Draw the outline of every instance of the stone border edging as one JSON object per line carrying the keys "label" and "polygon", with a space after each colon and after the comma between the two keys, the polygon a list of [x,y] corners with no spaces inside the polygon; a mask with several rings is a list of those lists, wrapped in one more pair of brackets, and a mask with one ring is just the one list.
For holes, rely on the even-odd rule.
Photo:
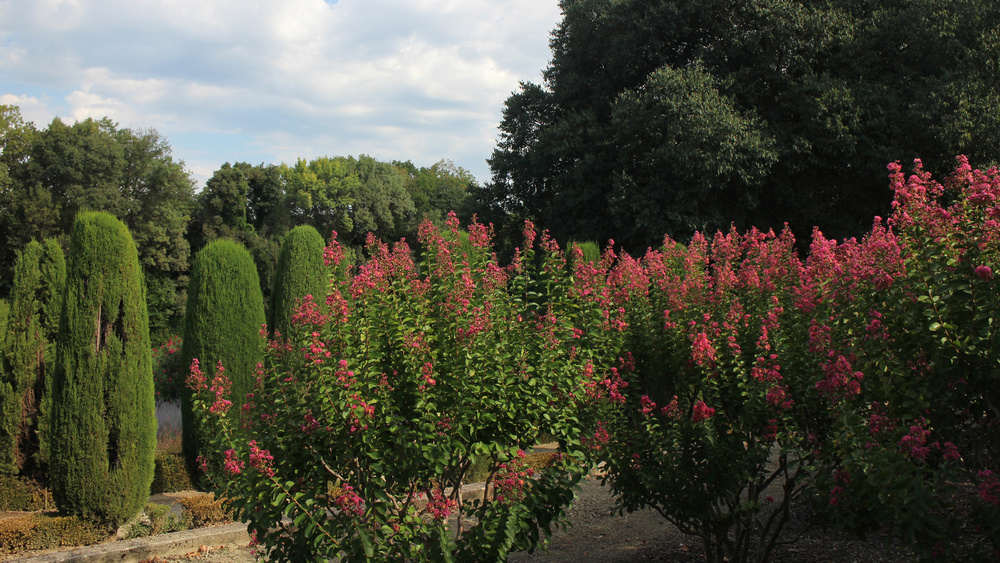
{"label": "stone border edging", "polygon": [[[184,555],[196,551],[202,546],[209,547],[247,545],[251,541],[245,523],[237,523],[196,529],[79,547],[22,558],[0,559],[0,561],[17,561],[21,563],[61,563],[65,562],[84,563],[139,562],[156,556],[165,557]],[[482,498],[486,483],[479,482],[463,485],[462,489],[463,499],[468,500]]]}
{"label": "stone border edging", "polygon": [[52,563],[69,562],[92,563],[121,562],[137,562],[157,556],[163,557],[182,555],[197,551],[200,546],[218,547],[223,546],[248,545],[250,540],[245,523],[233,523],[225,525],[207,527],[158,535],[86,546],[13,560],[23,563]]}

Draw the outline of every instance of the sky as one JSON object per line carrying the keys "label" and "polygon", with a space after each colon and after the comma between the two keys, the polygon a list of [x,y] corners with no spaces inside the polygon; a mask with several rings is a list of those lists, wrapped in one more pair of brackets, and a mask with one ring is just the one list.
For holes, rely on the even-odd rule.
{"label": "sky", "polygon": [[225,162],[276,163],[327,156],[368,155],[382,161],[410,160],[419,167],[447,159],[471,172],[481,184],[489,179],[488,159],[497,141],[504,102],[522,81],[538,82],[551,54],[547,41],[562,17],[555,0],[0,0],[0,104],[19,105],[23,118],[42,130],[57,116],[66,123],[108,116],[124,128],[155,129],[172,145],[174,159],[183,161],[200,185]]}

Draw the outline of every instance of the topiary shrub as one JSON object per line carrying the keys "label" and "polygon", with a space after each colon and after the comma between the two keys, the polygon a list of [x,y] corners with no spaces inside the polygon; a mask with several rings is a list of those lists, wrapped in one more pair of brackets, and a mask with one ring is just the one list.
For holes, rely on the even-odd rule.
{"label": "topiary shrub", "polygon": [[[250,254],[241,244],[225,239],[216,239],[199,251],[192,263],[182,347],[183,364],[189,367],[194,359],[198,359],[202,368],[210,378],[215,366],[221,361],[232,384],[233,412],[238,413],[240,405],[256,380],[255,371],[257,364],[263,360],[264,340],[259,333],[265,321],[263,299],[256,268]],[[182,391],[182,448],[190,473],[196,476],[200,442],[197,426],[192,411],[190,390],[185,387]]]}
{"label": "topiary shrub", "polygon": [[151,494],[189,490],[193,490],[195,487],[191,479],[182,455],[163,452],[158,452],[155,457],[154,479],[151,486]]}
{"label": "topiary shrub", "polygon": [[273,278],[270,309],[268,319],[268,327],[272,335],[276,332],[283,335],[290,335],[291,317],[300,299],[307,295],[313,295],[317,301],[322,301],[321,297],[325,296],[328,279],[324,262],[325,241],[313,226],[303,225],[292,230],[284,237]]}
{"label": "topiary shrub", "polygon": [[7,475],[0,475],[0,511],[35,511],[47,509],[48,494],[46,488],[39,482],[29,478]]}
{"label": "topiary shrub", "polygon": [[76,515],[110,528],[117,527],[138,513],[147,501],[153,474],[156,439],[156,426],[147,314],[142,270],[131,235],[123,223],[107,213],[87,212],[78,214],[72,231],[53,392],[50,480],[54,501],[63,514]]}
{"label": "topiary shrub", "polygon": [[65,262],[62,249],[53,239],[42,244],[32,240],[23,250],[17,261],[9,311],[7,315],[7,330],[3,330],[0,378],[0,473],[10,474],[31,473],[41,476],[41,465],[46,461],[48,450],[48,422],[51,387],[51,375],[65,273]]}
{"label": "topiary shrub", "polygon": [[46,239],[43,243],[42,254],[39,263],[40,283],[37,294],[39,299],[39,317],[45,342],[44,349],[44,360],[46,368],[40,370],[36,385],[42,385],[42,394],[38,406],[37,436],[38,440],[37,460],[40,468],[47,468],[50,452],[51,421],[56,353],[64,296],[67,271],[66,261],[62,247],[56,239]]}
{"label": "topiary shrub", "polygon": [[190,516],[172,513],[170,506],[162,504],[148,503],[144,509],[143,513],[129,526],[124,539],[131,539],[186,530],[190,528]]}
{"label": "topiary shrub", "polygon": [[222,498],[216,500],[213,492],[179,499],[179,503],[184,507],[186,514],[190,517],[193,528],[203,527],[232,522],[233,518],[232,512],[226,507],[226,499]]}
{"label": "topiary shrub", "polygon": [[37,514],[32,514],[0,520],[0,556],[17,555],[30,551],[94,544],[106,540],[108,535],[98,527],[77,517],[54,517]]}

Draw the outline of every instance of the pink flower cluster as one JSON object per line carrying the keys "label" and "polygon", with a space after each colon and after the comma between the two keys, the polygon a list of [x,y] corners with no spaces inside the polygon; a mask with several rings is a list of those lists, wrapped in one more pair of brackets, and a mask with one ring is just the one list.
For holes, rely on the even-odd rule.
{"label": "pink flower cluster", "polygon": [[494,498],[496,502],[504,504],[512,504],[518,502],[524,498],[524,490],[528,480],[533,476],[534,470],[526,465],[525,453],[519,449],[514,459],[499,466],[494,482]]}
{"label": "pink flower cluster", "polygon": [[716,353],[714,348],[711,344],[705,332],[699,332],[691,337],[692,359],[696,365],[704,367],[712,367],[716,359]]}
{"label": "pink flower cluster", "polygon": [[334,502],[340,510],[349,515],[357,517],[362,515],[364,511],[363,505],[364,503],[363,499],[356,493],[351,485],[343,482],[340,486],[341,492],[334,500]]}
{"label": "pink flower cluster", "polygon": [[715,409],[707,406],[703,400],[699,400],[694,404],[693,408],[692,421],[696,423],[712,418],[715,414]]}
{"label": "pink flower cluster", "polygon": [[234,476],[240,474],[245,466],[245,462],[239,459],[235,449],[228,449],[224,454],[223,470],[227,475]]}
{"label": "pink flower cluster", "polygon": [[[232,407],[232,402],[226,398],[232,383],[224,375],[225,369],[220,359],[217,364],[212,382],[208,389],[214,396],[214,401],[209,409],[209,413],[221,415],[227,412]],[[196,360],[194,360],[192,366]]]}
{"label": "pink flower cluster", "polygon": [[661,410],[661,414],[669,418],[674,419],[678,419],[682,416],[682,412],[678,404],[678,397],[675,395],[671,401],[665,406]]}
{"label": "pink flower cluster", "polygon": [[308,324],[317,327],[321,327],[327,323],[329,316],[323,313],[319,308],[312,295],[308,294],[298,301],[298,305],[290,320],[292,326],[299,326]]}
{"label": "pink flower cluster", "polygon": [[336,231],[332,231],[330,241],[324,250],[324,262],[326,266],[339,266],[344,259],[345,255],[342,247],[337,239],[338,235]]}
{"label": "pink flower cluster", "polygon": [[835,474],[835,481],[837,484],[830,490],[829,501],[830,506],[836,507],[841,504],[845,490],[843,485],[847,485],[850,479],[850,475],[846,472],[842,470],[838,470]]}
{"label": "pink flower cluster", "polygon": [[655,412],[657,405],[647,395],[643,395],[640,400],[641,404],[641,411],[644,416],[649,416]]}
{"label": "pink flower cluster", "polygon": [[275,473],[272,465],[274,458],[267,449],[263,449],[258,447],[256,440],[252,440],[248,443],[250,450],[250,465],[262,474],[270,477],[274,477]]}
{"label": "pink flower cluster", "polygon": [[909,433],[901,438],[899,442],[899,446],[902,453],[919,460],[925,460],[930,448],[926,447],[927,440],[932,431],[924,428],[926,421],[922,419],[910,427]]}
{"label": "pink flower cluster", "polygon": [[441,489],[433,489],[427,504],[426,509],[432,516],[435,520],[444,520],[449,516],[457,506],[457,501],[453,499],[446,497]]}
{"label": "pink flower cluster", "polygon": [[981,500],[993,506],[1000,506],[1000,479],[989,470],[983,470],[978,472],[978,476],[980,480],[978,487],[978,494]]}
{"label": "pink flower cluster", "polygon": [[823,367],[825,378],[815,384],[816,389],[823,395],[835,401],[845,397],[859,394],[861,390],[860,382],[865,377],[862,372],[854,370],[848,358],[831,350],[828,355],[830,359]]}

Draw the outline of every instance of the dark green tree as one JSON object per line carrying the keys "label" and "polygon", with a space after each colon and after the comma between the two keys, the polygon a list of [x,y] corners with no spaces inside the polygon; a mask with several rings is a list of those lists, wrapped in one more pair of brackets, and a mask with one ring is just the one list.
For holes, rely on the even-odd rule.
{"label": "dark green tree", "polygon": [[324,252],[325,244],[322,236],[312,226],[304,225],[292,230],[285,236],[275,271],[272,285],[271,304],[268,316],[268,327],[271,334],[278,333],[285,335],[291,334],[291,318],[297,302],[307,295],[312,295],[317,303],[323,303],[328,281],[327,269],[324,264]]}
{"label": "dark green tree", "polygon": [[55,348],[66,268],[62,248],[56,241],[49,239],[43,244],[33,241],[26,246],[17,261],[7,328],[0,340],[0,423],[0,472],[11,474],[32,474],[39,477],[48,457],[49,420]]}
{"label": "dark green tree", "polygon": [[[193,359],[198,359],[203,371],[210,380],[218,363],[222,362],[226,375],[232,383],[233,413],[239,413],[242,402],[256,380],[255,371],[257,364],[263,360],[264,340],[260,333],[266,317],[256,268],[248,251],[239,243],[226,239],[215,239],[196,254],[192,263],[182,347],[183,365],[190,366]],[[190,391],[186,386],[182,392],[182,446],[190,471],[195,475],[200,444],[197,424],[193,416]]]}
{"label": "dark green tree", "polygon": [[1000,54],[1000,5],[972,0],[865,0],[720,2],[711,0],[562,0],[563,19],[551,38],[552,58],[541,85],[526,83],[506,101],[498,146],[490,160],[493,181],[474,194],[483,220],[509,222],[501,233],[515,231],[521,219],[532,218],[561,238],[620,242],[633,252],[657,245],[665,233],[684,241],[694,229],[727,229],[730,224],[779,229],[786,222],[803,235],[816,226],[834,237],[859,235],[870,227],[873,215],[887,213],[886,163],[922,158],[928,170],[949,171],[956,153],[965,153],[981,167],[1000,161],[1000,101],[996,64]]}
{"label": "dark green tree", "polygon": [[150,342],[142,270],[136,248],[126,225],[108,213],[86,212],[79,214],[72,231],[54,377],[50,470],[49,474],[53,497],[61,512],[116,527],[138,513],[146,503],[153,477],[156,425]]}
{"label": "dark green tree", "polygon": [[182,327],[190,253],[190,245],[186,237],[188,226],[194,206],[194,182],[181,162],[173,161],[171,148],[164,138],[155,130],[116,129],[113,134],[124,155],[119,189],[129,202],[129,212],[121,218],[132,232],[146,276],[151,331],[162,331],[178,332]]}
{"label": "dark green tree", "polygon": [[[183,315],[184,295],[190,248],[185,236],[192,208],[194,183],[181,163],[173,160],[169,144],[154,130],[120,129],[111,119],[85,120],[69,126],[57,118],[43,131],[29,134],[12,125],[9,134],[20,140],[11,145],[9,189],[0,191],[0,232],[7,246],[0,244],[0,258],[21,248],[31,239],[58,237],[65,243],[76,214],[82,210],[106,211],[121,219],[133,234],[148,283],[152,326],[156,331],[178,330]],[[9,278],[3,278],[0,283],[9,285]]]}
{"label": "dark green tree", "polygon": [[24,231],[27,222],[44,229],[54,222],[48,201],[15,183],[13,176],[18,168],[26,162],[32,144],[37,133],[32,123],[25,123],[17,106],[0,105],[0,295],[6,295],[10,291],[18,251],[31,239],[24,239]]}
{"label": "dark green tree", "polygon": [[36,388],[36,399],[41,391],[41,398],[38,405],[37,438],[38,442],[37,459],[40,468],[45,469],[49,463],[51,448],[51,421],[53,405],[56,352],[61,320],[67,271],[65,256],[61,245],[56,239],[45,239],[39,263],[39,286],[36,293],[39,307],[38,312],[44,344],[42,358],[44,365],[39,371],[39,379],[35,385],[42,384],[42,388]]}
{"label": "dark green tree", "polygon": [[284,191],[284,183],[278,166],[262,164],[255,166],[242,162],[234,164],[225,163],[220,169],[216,170],[197,199],[197,210],[193,216],[189,232],[193,250],[199,250],[211,241],[220,238],[227,238],[240,242],[251,253],[257,268],[266,305],[270,303],[272,277],[280,248],[280,241],[290,227],[291,218]]}

